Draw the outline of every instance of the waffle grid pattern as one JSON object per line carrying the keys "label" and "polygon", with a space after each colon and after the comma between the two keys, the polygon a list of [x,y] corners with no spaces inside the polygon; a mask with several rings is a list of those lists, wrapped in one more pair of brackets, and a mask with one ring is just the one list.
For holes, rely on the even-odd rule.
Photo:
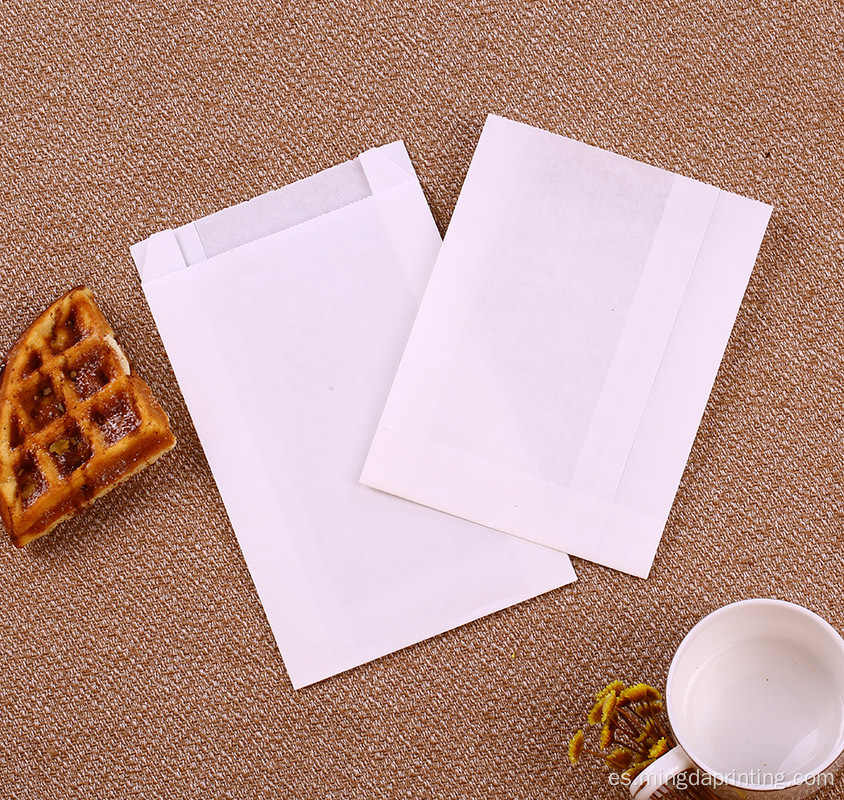
{"label": "waffle grid pattern", "polygon": [[132,465],[149,457],[158,440],[163,440],[162,413],[141,380],[130,374],[130,366],[116,342],[110,326],[95,305],[88,289],[77,288],[55,302],[25,333],[10,358],[0,391],[3,400],[2,415],[4,475],[2,493],[11,534],[18,545],[50,530],[58,522],[90,504],[94,499],[134,472]]}

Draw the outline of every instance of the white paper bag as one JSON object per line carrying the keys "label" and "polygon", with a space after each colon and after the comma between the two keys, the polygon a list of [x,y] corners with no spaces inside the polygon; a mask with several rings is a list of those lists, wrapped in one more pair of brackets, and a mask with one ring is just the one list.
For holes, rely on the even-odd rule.
{"label": "white paper bag", "polygon": [[567,556],[363,487],[357,480],[441,241],[403,144],[399,142],[377,149],[303,181],[175,230],[159,233],[132,249],[151,309],[294,686],[299,688],[574,580]]}
{"label": "white paper bag", "polygon": [[769,206],[534,128],[491,115],[487,120],[361,478],[364,484],[644,578],[648,573],[771,212]]}

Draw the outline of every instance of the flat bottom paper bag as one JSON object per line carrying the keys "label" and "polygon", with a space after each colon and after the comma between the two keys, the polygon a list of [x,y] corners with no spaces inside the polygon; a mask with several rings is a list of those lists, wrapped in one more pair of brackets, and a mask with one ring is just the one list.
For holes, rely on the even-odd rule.
{"label": "flat bottom paper bag", "polygon": [[173,231],[161,232],[133,249],[148,301],[294,687],[304,686],[574,580],[567,556],[362,486],[357,480],[440,244],[439,236],[403,144],[394,143],[296,184]]}
{"label": "flat bottom paper bag", "polygon": [[641,577],[647,577],[771,211],[770,206],[553,134],[495,116],[488,117],[360,480],[364,484]]}

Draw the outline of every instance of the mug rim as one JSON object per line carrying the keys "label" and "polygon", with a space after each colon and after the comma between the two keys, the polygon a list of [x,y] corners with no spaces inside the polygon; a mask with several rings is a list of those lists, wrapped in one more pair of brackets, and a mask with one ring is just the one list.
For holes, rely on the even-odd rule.
{"label": "mug rim", "polygon": [[672,659],[666,681],[665,704],[670,724],[679,745],[700,769],[722,780],[726,785],[752,792],[766,792],[788,788],[806,783],[828,770],[844,753],[844,735],[840,736],[839,746],[834,755],[821,767],[809,773],[802,774],[800,780],[793,779],[766,786],[740,781],[727,780],[698,757],[687,745],[678,731],[673,718],[670,701],[676,666],[681,655],[687,647],[696,630],[715,617],[728,613],[737,606],[752,605],[762,605],[788,607],[817,622],[830,634],[837,645],[840,652],[844,655],[844,638],[827,620],[804,606],[788,601],[772,598],[748,598],[719,607],[702,618],[685,634]]}

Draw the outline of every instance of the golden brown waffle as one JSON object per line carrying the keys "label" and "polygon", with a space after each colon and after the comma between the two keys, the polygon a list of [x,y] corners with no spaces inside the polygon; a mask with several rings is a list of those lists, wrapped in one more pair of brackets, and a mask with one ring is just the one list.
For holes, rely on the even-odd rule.
{"label": "golden brown waffle", "polygon": [[95,304],[90,289],[80,286],[65,294],[37,318],[11,350],[0,383],[0,517],[18,548],[42,535],[157,459],[176,444],[166,415],[154,399],[146,383],[131,372],[128,361],[115,340],[112,328]]}

